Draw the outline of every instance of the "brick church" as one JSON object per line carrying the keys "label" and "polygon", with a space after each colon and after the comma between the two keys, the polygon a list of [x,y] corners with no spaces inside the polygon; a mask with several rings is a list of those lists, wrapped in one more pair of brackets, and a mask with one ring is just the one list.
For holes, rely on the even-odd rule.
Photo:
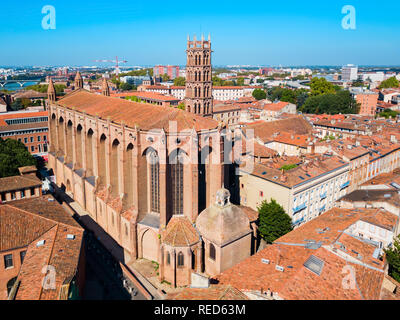
{"label": "brick church", "polygon": [[223,127],[210,117],[212,113],[211,42],[203,39],[199,41],[188,39],[187,58],[186,110],[135,102],[111,97],[107,82],[103,82],[102,94],[91,93],[83,89],[82,75],[77,74],[74,91],[57,100],[51,80],[48,88],[50,141],[49,164],[55,173],[57,185],[62,186],[123,249],[125,263],[142,257],[160,264],[159,277],[175,286],[190,285],[192,272],[213,276],[250,256],[254,234],[248,217],[242,209],[230,203],[229,193],[224,187],[228,178],[227,169],[223,162]]}

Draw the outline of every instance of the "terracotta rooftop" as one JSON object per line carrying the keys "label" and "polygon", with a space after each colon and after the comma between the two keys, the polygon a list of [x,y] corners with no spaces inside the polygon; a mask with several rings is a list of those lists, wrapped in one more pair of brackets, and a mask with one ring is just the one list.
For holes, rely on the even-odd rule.
{"label": "terracotta rooftop", "polygon": [[5,192],[18,190],[31,188],[32,187],[37,187],[42,185],[42,182],[34,175],[23,175],[19,176],[15,176],[0,178],[0,192]]}
{"label": "terracotta rooftop", "polygon": [[273,140],[280,143],[292,145],[297,146],[303,148],[307,148],[307,147],[312,139],[312,135],[306,135],[294,134],[287,132],[281,132],[273,138]]}
{"label": "terracotta rooftop", "polygon": [[135,96],[139,98],[148,99],[156,101],[180,101],[179,99],[172,96],[169,96],[154,92],[138,91],[132,91],[130,92],[115,93],[110,95],[113,97],[128,97]]}
{"label": "terracotta rooftop", "polygon": [[14,94],[13,95],[14,99],[21,99],[25,98],[29,99],[34,98],[47,98],[47,93],[43,93],[32,90],[23,90],[25,91],[18,92]]}
{"label": "terracotta rooftop", "polygon": [[[82,247],[83,230],[61,206],[50,196],[44,196],[39,198],[32,198],[14,202],[9,204],[0,205],[0,251],[18,248],[27,247],[27,251],[17,278],[19,285],[15,298],[17,300],[33,300],[42,299],[55,300],[59,298],[62,284],[74,276],[77,268]],[[43,275],[42,268],[49,265],[54,266],[56,273],[56,290],[45,290],[42,285]],[[44,240],[43,245],[36,245],[40,240]],[[74,235],[73,239],[68,239],[66,235]]]}
{"label": "terracotta rooftop", "polygon": [[[369,243],[350,235],[344,231],[358,220],[369,217],[377,213],[380,209],[344,209],[334,208],[276,240],[273,244],[269,246],[217,276],[214,278],[220,285],[231,285],[244,292],[263,293],[269,290],[276,293],[283,299],[296,300],[359,300],[364,299],[371,300],[380,298],[384,273],[384,265],[382,261],[371,256],[377,248]],[[352,267],[355,272],[355,287],[349,288],[343,287],[343,269]],[[347,247],[346,254],[340,252],[339,242]],[[315,246],[309,246],[312,240]]]}
{"label": "terracotta rooftop", "polygon": [[275,111],[279,111],[281,110],[289,104],[289,102],[285,102],[279,101],[279,102],[267,104],[265,104],[263,108],[264,110]]}
{"label": "terracotta rooftop", "polygon": [[391,188],[391,189],[395,189],[391,184],[392,182],[397,183],[400,187],[400,168],[396,168],[393,172],[387,173],[383,173],[377,176],[362,184],[362,186],[375,185],[385,185]]}
{"label": "terracotta rooftop", "polygon": [[47,117],[48,115],[48,111],[27,112],[26,112],[25,110],[25,112],[21,112],[9,113],[0,114],[0,120],[4,120],[19,119],[35,117]]}
{"label": "terracotta rooftop", "polygon": [[264,142],[272,140],[275,133],[282,132],[288,132],[300,135],[304,135],[312,133],[312,127],[302,116],[299,116],[287,119],[286,119],[267,122],[263,121],[259,121],[255,123],[250,124],[246,126],[246,129],[254,129],[254,136],[260,138]]}
{"label": "terracotta rooftop", "polygon": [[208,288],[184,288],[181,292],[173,294],[168,294],[168,299],[175,300],[248,300],[247,296],[237,289],[229,285],[226,286],[222,285],[212,285]]}
{"label": "terracotta rooftop", "polygon": [[400,208],[400,196],[397,190],[389,189],[359,189],[361,190],[356,190],[342,197],[340,201],[353,202],[361,202],[370,203],[383,202],[387,202],[399,208]]}
{"label": "terracotta rooftop", "polygon": [[187,247],[192,245],[196,243],[200,240],[199,235],[188,219],[185,217],[173,217],[168,223],[166,229],[162,234],[162,242],[170,245],[174,247]]}
{"label": "terracotta rooftop", "polygon": [[240,205],[238,206],[248,217],[250,222],[258,221],[257,220],[259,215],[257,211],[249,207]]}
{"label": "terracotta rooftop", "polygon": [[139,103],[117,98],[94,94],[81,89],[73,92],[56,102],[61,106],[83,112],[93,116],[97,115],[103,119],[110,118],[111,121],[118,123],[124,122],[128,126],[132,127],[138,126],[141,130],[160,129],[164,129],[167,133],[169,130],[169,121],[177,121],[177,131],[194,128],[197,132],[203,129],[212,129],[217,128],[218,124],[215,120],[209,119],[175,108],[150,105],[152,104]]}
{"label": "terracotta rooftop", "polygon": [[[348,165],[338,157],[332,156],[312,161],[308,164],[302,164],[290,170],[284,171],[285,179],[280,179],[282,174],[281,170],[273,166],[274,163],[272,158],[272,166],[265,163],[255,163],[252,172],[247,173],[290,188],[306,182],[319,176]],[[246,172],[245,166],[239,170]]]}

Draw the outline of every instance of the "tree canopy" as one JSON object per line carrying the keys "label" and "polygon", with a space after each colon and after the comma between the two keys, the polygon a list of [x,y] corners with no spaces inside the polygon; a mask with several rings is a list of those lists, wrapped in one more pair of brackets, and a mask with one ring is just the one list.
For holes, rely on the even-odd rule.
{"label": "tree canopy", "polygon": [[16,140],[10,139],[2,140],[4,139],[0,138],[0,178],[10,176],[19,175],[18,167],[36,165],[36,160],[29,152],[23,143]]}
{"label": "tree canopy", "polygon": [[380,113],[379,114],[380,117],[383,117],[387,119],[390,118],[396,118],[399,114],[400,116],[400,113],[396,111],[390,109],[386,109]]}
{"label": "tree canopy", "polygon": [[396,77],[393,76],[393,77],[387,79],[381,82],[379,89],[388,88],[395,88],[399,87],[399,82]]}
{"label": "tree canopy", "polygon": [[[47,84],[43,85],[42,84],[39,84],[35,85],[29,86],[24,89],[29,90],[33,90],[42,93],[47,93],[48,87],[48,85]],[[64,88],[65,90],[66,86],[61,84],[55,84],[54,86],[57,95],[64,93]]]}
{"label": "tree canopy", "polygon": [[310,84],[311,92],[311,96],[316,96],[324,94],[333,94],[335,93],[335,89],[332,83],[328,82],[325,78],[321,78],[313,77]]}
{"label": "tree canopy", "polygon": [[186,80],[184,77],[176,77],[174,80],[174,86],[185,86]]}
{"label": "tree canopy", "polygon": [[266,99],[267,95],[265,91],[261,89],[255,89],[252,94],[253,97],[257,100],[259,100]]}
{"label": "tree canopy", "polygon": [[148,72],[150,76],[153,76],[153,69],[151,68],[146,68],[148,69],[144,69],[136,70],[125,73],[120,74],[120,77],[129,76],[143,76],[147,75]]}
{"label": "tree canopy", "polygon": [[270,89],[267,91],[267,98],[272,101],[276,101],[277,100],[292,103],[297,105],[298,107],[304,104],[305,101],[308,97],[308,91],[304,89],[292,89],[279,87],[275,87]]}
{"label": "tree canopy", "polygon": [[292,221],[289,215],[287,215],[285,211],[281,205],[277,203],[273,198],[269,203],[265,199],[258,208],[259,215],[258,222],[258,229],[261,236],[267,243],[271,243],[280,237],[289,232],[293,229],[292,225]]}
{"label": "tree canopy", "polygon": [[170,79],[169,75],[165,73],[165,74],[162,75],[162,81],[165,82],[169,81]]}
{"label": "tree canopy", "polygon": [[301,111],[305,113],[322,114],[326,113],[327,114],[357,114],[359,111],[359,105],[354,99],[349,91],[345,90],[340,90],[340,91],[332,93],[323,94],[309,97],[305,102],[299,109]]}
{"label": "tree canopy", "polygon": [[400,236],[398,236],[394,239],[394,243],[392,247],[385,250],[386,255],[386,259],[389,264],[389,275],[396,280],[400,282]]}
{"label": "tree canopy", "polygon": [[126,91],[135,90],[136,88],[135,86],[129,83],[125,82],[126,83],[120,83],[119,88],[120,89],[124,91]]}

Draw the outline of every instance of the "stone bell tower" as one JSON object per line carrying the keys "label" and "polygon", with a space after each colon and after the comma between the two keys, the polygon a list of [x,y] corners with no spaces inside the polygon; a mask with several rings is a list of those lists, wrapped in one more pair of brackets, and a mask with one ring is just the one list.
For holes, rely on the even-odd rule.
{"label": "stone bell tower", "polygon": [[209,36],[207,41],[204,40],[204,36],[202,36],[201,41],[197,41],[195,36],[192,42],[188,36],[187,46],[186,89],[185,103],[186,111],[205,116],[211,116],[213,112],[212,83],[211,51],[211,41]]}

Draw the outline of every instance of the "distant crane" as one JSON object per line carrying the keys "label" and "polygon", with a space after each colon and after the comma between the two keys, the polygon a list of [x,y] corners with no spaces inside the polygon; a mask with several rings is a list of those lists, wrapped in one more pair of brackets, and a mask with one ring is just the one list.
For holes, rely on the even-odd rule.
{"label": "distant crane", "polygon": [[115,70],[115,74],[116,74],[118,78],[119,76],[120,71],[119,67],[119,64],[123,63],[127,63],[129,61],[125,60],[119,60],[117,55],[115,60],[95,60],[95,62],[109,62],[117,64],[114,66]]}

